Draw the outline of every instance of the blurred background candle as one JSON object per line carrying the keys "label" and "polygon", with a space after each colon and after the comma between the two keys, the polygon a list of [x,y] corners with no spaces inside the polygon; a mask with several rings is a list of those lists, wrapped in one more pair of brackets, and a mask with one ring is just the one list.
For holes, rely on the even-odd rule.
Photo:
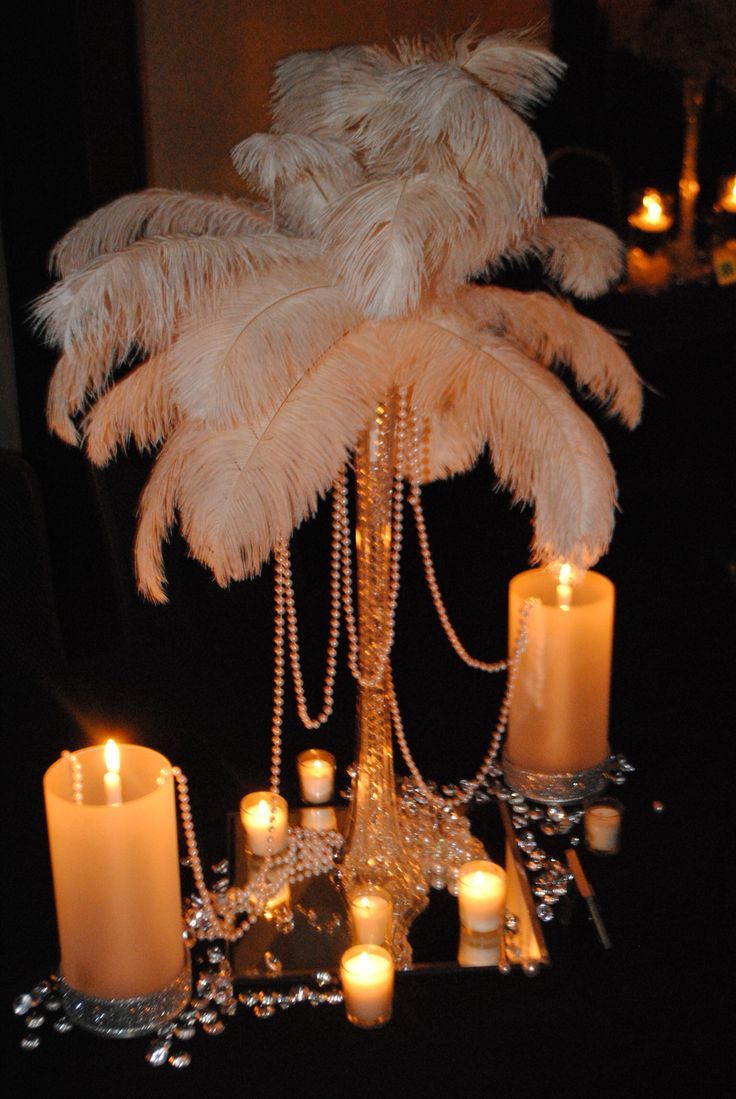
{"label": "blurred background candle", "polygon": [[319,831],[332,830],[336,830],[338,826],[337,815],[334,808],[330,806],[320,806],[316,807],[301,808],[300,812],[300,826],[305,829]]}
{"label": "blurred background candle", "polygon": [[636,229],[646,233],[655,234],[667,232],[672,226],[674,219],[670,211],[672,202],[671,196],[664,196],[652,188],[647,188],[636,200],[635,207],[628,218],[629,225]]}
{"label": "blurred background candle", "polygon": [[584,827],[586,847],[592,852],[602,854],[616,854],[619,850],[623,807],[621,802],[614,798],[599,798],[586,803],[584,815]]}
{"label": "blurred background candle", "polygon": [[[518,630],[520,609],[525,600],[533,598],[539,601],[528,616],[528,644],[521,661],[510,711],[504,762],[510,784],[521,789],[516,771],[551,775],[579,774],[599,766],[608,758],[608,718],[615,589],[611,581],[596,572],[586,571],[571,588],[565,583],[561,606],[559,574],[549,569],[528,570],[514,577],[509,588],[509,652],[513,653]],[[526,789],[527,794],[545,800],[540,790]],[[566,800],[551,795],[548,800]],[[567,800],[575,800],[575,789]],[[592,790],[582,790],[580,797]]]}
{"label": "blurred background candle", "polygon": [[263,856],[267,855],[269,830],[273,818],[273,837],[271,847],[271,854],[279,854],[288,844],[288,805],[284,798],[269,791],[256,791],[241,799],[240,806],[241,821],[246,834],[247,849],[254,855]]}
{"label": "blurred background candle", "polygon": [[502,924],[504,916],[506,893],[506,875],[501,867],[488,860],[473,860],[460,867],[458,874],[458,901],[461,925],[471,932],[489,932],[498,930]]}
{"label": "blurred background candle", "polygon": [[350,1022],[359,1027],[371,1028],[383,1025],[391,1019],[394,979],[394,966],[390,953],[381,946],[362,944],[348,949],[341,957],[340,974],[347,1016]]}
{"label": "blurred background candle", "polygon": [[736,214],[736,175],[728,178],[723,182],[719,196],[718,203],[719,208],[724,211],[731,214]]}
{"label": "blurred background candle", "polygon": [[364,884],[356,887],[348,896],[348,906],[353,942],[357,944],[371,944],[382,945],[388,942],[391,930],[392,900],[390,893],[381,887],[371,884]]}
{"label": "blurred background candle", "polygon": [[316,749],[310,749],[298,754],[297,763],[301,794],[303,801],[310,804],[323,804],[331,801],[333,795],[335,771],[335,758],[331,753]]}
{"label": "blurred background candle", "polygon": [[[61,967],[65,982],[82,995],[110,1000],[147,996],[171,984],[181,972],[185,962],[174,785],[170,762],[156,751],[126,743],[119,748],[118,771],[109,769],[102,746],[82,750],[51,765],[43,779],[61,954]],[[78,767],[78,788],[82,799],[73,797],[74,764]],[[108,805],[108,797],[119,799]]]}

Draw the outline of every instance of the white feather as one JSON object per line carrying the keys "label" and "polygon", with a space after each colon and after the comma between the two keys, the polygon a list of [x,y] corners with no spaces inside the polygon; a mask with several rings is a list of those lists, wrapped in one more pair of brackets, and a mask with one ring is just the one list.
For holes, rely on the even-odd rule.
{"label": "white feather", "polygon": [[178,420],[178,411],[173,398],[169,359],[165,356],[156,356],[137,367],[98,400],[83,421],[82,430],[88,457],[96,466],[104,466],[112,459],[118,447],[126,447],[131,439],[141,451],[156,448],[170,432]]}
{"label": "white feather", "polygon": [[551,96],[566,67],[562,61],[526,34],[509,32],[493,36],[481,37],[471,30],[457,37],[449,51],[463,70],[473,75],[522,114],[529,114]]}
{"label": "white feather", "polygon": [[578,314],[569,303],[558,300],[545,293],[522,293],[496,287],[466,286],[457,292],[454,301],[457,307],[466,310],[479,324],[507,337],[529,356],[547,366],[562,362],[570,367],[579,385],[596,397],[610,412],[619,416],[628,427],[633,428],[639,423],[642,405],[642,387],[641,380],[628,357],[613,337],[596,323]]}
{"label": "white feather", "polygon": [[622,275],[625,259],[624,247],[617,236],[607,228],[584,218],[545,218],[536,228],[530,238],[527,249],[539,255],[548,274],[565,291],[582,298],[594,297],[605,292]]}
{"label": "white feather", "polygon": [[51,253],[51,268],[55,273],[64,276],[85,266],[99,255],[119,251],[141,238],[186,233],[195,235],[238,236],[272,231],[271,211],[258,204],[241,199],[160,189],[149,190],[124,196],[101,208],[79,222],[60,240]]}
{"label": "white feather", "polygon": [[334,286],[322,263],[314,261],[294,265],[247,280],[211,300],[209,316],[198,315],[184,324],[170,352],[173,384],[177,404],[187,416],[204,419],[220,427],[233,426],[242,421],[251,423],[281,400],[291,384],[311,367],[336,342],[362,319],[356,309],[349,305],[342,290]]}
{"label": "white feather", "polygon": [[54,407],[63,393],[72,414],[83,408],[88,395],[101,391],[113,369],[135,348],[152,356],[168,347],[181,316],[197,308],[208,293],[221,289],[247,274],[291,259],[314,255],[315,247],[274,233],[245,238],[182,237],[154,238],[133,244],[129,249],[95,259],[88,267],[65,278],[35,304],[35,318],[49,342],[64,348],[63,385],[54,385]]}

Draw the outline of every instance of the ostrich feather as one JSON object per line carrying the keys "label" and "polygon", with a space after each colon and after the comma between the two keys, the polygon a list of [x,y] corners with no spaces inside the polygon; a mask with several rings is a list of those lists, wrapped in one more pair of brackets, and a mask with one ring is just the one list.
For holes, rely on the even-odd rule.
{"label": "ostrich feather", "polygon": [[559,380],[507,342],[469,326],[461,316],[437,309],[396,328],[395,349],[407,364],[399,376],[413,388],[413,404],[421,416],[451,410],[473,438],[480,435],[487,440],[496,474],[515,500],[535,505],[533,559],[545,563],[561,556],[582,567],[590,567],[606,549],[612,536],[616,486],[604,441],[586,415],[574,403]]}
{"label": "ostrich feather", "polygon": [[154,355],[168,347],[181,316],[198,308],[206,294],[224,287],[246,274],[314,253],[314,246],[276,234],[244,238],[184,237],[154,238],[138,242],[123,251],[102,256],[80,271],[67,276],[35,304],[35,320],[44,331],[48,342],[64,348],[62,383],[53,386],[55,408],[50,421],[56,422],[63,416],[57,402],[65,399],[67,416],[83,409],[88,393],[99,393],[117,363],[135,348]]}
{"label": "ostrich feather", "polygon": [[119,446],[125,447],[131,439],[141,451],[156,448],[170,432],[178,419],[178,411],[173,400],[169,362],[165,356],[155,356],[136,368],[97,401],[83,421],[82,432],[88,457],[96,466],[106,466]]}
{"label": "ostrich feather", "polygon": [[467,195],[457,180],[437,178],[424,174],[416,177],[368,183],[354,191],[331,207],[324,221],[321,237],[326,253],[334,263],[347,295],[370,317],[388,317],[402,315],[416,308],[424,290],[453,242],[459,224],[469,224],[472,214]]}
{"label": "ostrich feather", "polygon": [[357,310],[348,303],[341,288],[334,286],[323,264],[311,260],[240,282],[225,294],[212,299],[208,318],[197,317],[184,324],[171,350],[172,380],[177,403],[186,415],[223,427],[234,426],[242,420],[251,423],[281,400],[291,384],[323,356],[328,349],[362,319]]}
{"label": "ostrich feather", "polygon": [[52,250],[50,261],[51,270],[58,275],[65,276],[84,267],[100,255],[120,251],[142,238],[186,233],[194,235],[239,236],[270,232],[272,228],[271,212],[260,204],[226,197],[154,188],[122,197],[108,204],[74,225]]}
{"label": "ostrich feather", "polygon": [[[437,480],[444,480],[467,471],[473,467],[486,446],[486,440],[482,432],[477,430],[471,434],[469,425],[460,418],[454,409],[435,409],[433,413],[422,418],[422,440],[421,444],[420,481],[428,483]],[[415,469],[407,462],[403,473],[408,480],[415,476]]]}
{"label": "ostrich feather", "polygon": [[639,423],[642,405],[642,385],[639,377],[627,355],[612,336],[596,323],[578,314],[569,303],[560,301],[545,293],[525,293],[494,287],[466,286],[457,292],[455,302],[458,307],[464,309],[480,324],[506,337],[532,358],[548,366],[562,362],[570,367],[579,385],[588,391],[631,429]]}
{"label": "ostrich feather", "polygon": [[524,33],[503,33],[498,35],[481,37],[471,29],[455,39],[448,51],[464,71],[473,75],[522,114],[529,115],[540,105],[549,99],[567,66],[562,61]]}
{"label": "ostrich feather", "polygon": [[594,297],[602,293],[622,275],[625,256],[622,243],[612,231],[603,226],[585,219],[560,217],[544,219],[531,235],[527,249],[539,255],[548,274],[565,291],[582,298]]}
{"label": "ostrich feather", "polygon": [[182,531],[193,555],[209,567],[220,585],[256,573],[267,558],[277,538],[288,537],[294,527],[315,510],[319,497],[327,491],[387,387],[386,348],[379,329],[368,325],[342,340],[317,365],[295,381],[279,405],[257,423],[222,430],[201,421],[186,420],[165,444],[141,502],[139,527],[136,545],[136,565],[140,590],[155,602],[165,599],[160,543],[172,525],[174,508],[179,510]]}

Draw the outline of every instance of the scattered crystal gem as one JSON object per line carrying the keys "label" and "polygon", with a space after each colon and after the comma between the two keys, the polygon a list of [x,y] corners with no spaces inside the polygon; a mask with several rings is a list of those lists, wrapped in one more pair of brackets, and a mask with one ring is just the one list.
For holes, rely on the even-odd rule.
{"label": "scattered crystal gem", "polygon": [[191,1054],[187,1051],[178,1051],[169,1057],[169,1063],[173,1068],[178,1069],[188,1067],[191,1063]]}
{"label": "scattered crystal gem", "polygon": [[549,922],[555,917],[552,909],[548,903],[541,903],[537,905],[536,913],[539,919],[543,922]]}
{"label": "scattered crystal gem", "polygon": [[27,993],[24,993],[20,995],[13,1001],[12,1008],[15,1014],[20,1016],[25,1015],[28,1013],[33,1005],[31,996]]}
{"label": "scattered crystal gem", "polygon": [[565,818],[565,810],[556,805],[552,805],[547,808],[547,814],[548,819],[554,822],[559,822]]}
{"label": "scattered crystal gem", "polygon": [[205,1026],[213,1024],[218,1018],[218,1013],[214,1009],[208,1008],[199,1012],[199,1020],[202,1025]]}
{"label": "scattered crystal gem", "polygon": [[156,1035],[161,1038],[168,1038],[172,1036],[176,1029],[176,1023],[172,1021],[168,1021],[157,1028]]}
{"label": "scattered crystal gem", "polygon": [[174,1034],[179,1040],[188,1041],[194,1038],[196,1031],[194,1026],[190,1025],[180,1025],[175,1028]]}
{"label": "scattered crystal gem", "polygon": [[210,1003],[209,999],[197,998],[191,1001],[191,1005],[194,1010],[198,1013],[207,1009]]}
{"label": "scattered crystal gem", "polygon": [[207,960],[213,965],[217,965],[225,959],[225,954],[223,950],[220,946],[210,946],[207,951]]}
{"label": "scattered crystal gem", "polygon": [[512,913],[506,913],[505,920],[505,929],[512,934],[518,930],[519,922],[518,917]]}
{"label": "scattered crystal gem", "polygon": [[314,977],[315,982],[320,988],[330,984],[332,981],[332,976],[328,970],[319,970],[315,972]]}
{"label": "scattered crystal gem", "polygon": [[580,838],[577,836],[572,836],[569,842],[571,846],[575,847],[579,845],[580,843]]}
{"label": "scattered crystal gem", "polygon": [[169,1040],[155,1040],[149,1047],[145,1055],[146,1061],[154,1067],[160,1067],[167,1063],[171,1044]]}
{"label": "scattered crystal gem", "polygon": [[550,823],[546,822],[540,825],[540,829],[542,833],[548,836],[554,835],[556,833],[556,829],[554,825]]}
{"label": "scattered crystal gem", "polygon": [[235,998],[228,999],[220,1005],[220,1010],[223,1015],[228,1016],[236,1015],[238,1003]]}
{"label": "scattered crystal gem", "polygon": [[34,998],[43,999],[51,992],[51,986],[48,980],[43,980],[36,985],[32,990],[31,994]]}
{"label": "scattered crystal gem", "polygon": [[533,977],[538,975],[540,971],[539,963],[533,960],[529,960],[524,963],[522,968],[525,975],[529,977]]}
{"label": "scattered crystal gem", "polygon": [[202,1028],[205,1033],[210,1036],[218,1036],[222,1034],[225,1028],[224,1023],[218,1019],[215,1021],[205,1023],[203,1022]]}
{"label": "scattered crystal gem", "polygon": [[45,1014],[33,1012],[28,1014],[25,1019],[26,1026],[32,1029],[38,1029],[45,1023]]}
{"label": "scattered crystal gem", "polygon": [[652,809],[655,813],[659,814],[665,811],[665,804],[659,800],[654,800],[652,803]]}
{"label": "scattered crystal gem", "polygon": [[49,996],[46,1000],[44,1006],[47,1011],[55,1012],[61,1010],[62,1002],[57,996]]}
{"label": "scattered crystal gem", "polygon": [[508,976],[511,972],[511,965],[506,961],[501,961],[498,966],[498,972],[503,976]]}
{"label": "scattered crystal gem", "polygon": [[219,875],[225,875],[229,873],[229,860],[225,858],[215,863],[211,868],[213,873]]}
{"label": "scattered crystal gem", "polygon": [[68,1033],[73,1029],[73,1025],[71,1022],[66,1016],[62,1016],[54,1021],[53,1028],[57,1033]]}
{"label": "scattered crystal gem", "polygon": [[537,821],[541,820],[544,816],[544,811],[538,808],[534,808],[529,811],[529,816],[531,820]]}
{"label": "scattered crystal gem", "polygon": [[256,1005],[253,1010],[256,1017],[260,1019],[267,1019],[272,1017],[275,1013],[275,1008],[270,1004],[266,1004],[262,1005]]}
{"label": "scattered crystal gem", "polygon": [[27,1035],[21,1039],[20,1046],[22,1050],[33,1050],[38,1048],[41,1040],[38,1035]]}
{"label": "scattered crystal gem", "polygon": [[625,784],[626,780],[625,776],[621,774],[614,774],[610,776],[612,782],[616,785],[621,785]]}
{"label": "scattered crystal gem", "polygon": [[268,972],[277,975],[281,974],[283,968],[281,960],[272,952],[266,951],[263,956],[263,962],[265,967]]}

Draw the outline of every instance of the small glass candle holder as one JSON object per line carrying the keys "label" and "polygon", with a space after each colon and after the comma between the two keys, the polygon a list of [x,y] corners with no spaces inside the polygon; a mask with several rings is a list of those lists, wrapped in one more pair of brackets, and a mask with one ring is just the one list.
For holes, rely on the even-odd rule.
{"label": "small glass candle holder", "polygon": [[353,1025],[366,1029],[373,1029],[384,1025],[390,1020],[392,1013],[394,981],[394,965],[390,953],[381,945],[360,944],[350,948],[341,956],[340,975],[347,1017]]}
{"label": "small glass candle holder", "polygon": [[595,797],[584,802],[584,830],[586,847],[592,853],[603,855],[612,855],[619,852],[623,807],[622,803],[614,797]]}
{"label": "small glass candle holder", "polygon": [[499,966],[501,959],[501,928],[488,932],[480,932],[470,931],[461,926],[457,960],[460,967],[480,967]]}
{"label": "small glass candle holder", "polygon": [[309,749],[297,755],[297,766],[302,800],[306,803],[318,805],[330,802],[333,798],[336,765],[335,758],[331,753],[318,749]]}
{"label": "small glass candle holder", "polygon": [[300,826],[306,830],[320,831],[337,830],[338,826],[338,821],[335,809],[331,806],[311,806],[300,810]]}
{"label": "small glass candle holder", "polygon": [[288,805],[284,798],[269,791],[256,791],[241,799],[240,806],[241,821],[246,835],[246,845],[249,852],[257,856],[266,856],[269,848],[268,840],[269,832],[273,821],[273,833],[270,852],[273,856],[284,850],[288,843]]}
{"label": "small glass candle holder", "polygon": [[461,866],[458,875],[458,902],[461,925],[466,930],[472,932],[496,932],[502,925],[504,917],[506,894],[506,873],[501,867],[489,860],[472,860]]}
{"label": "small glass candle holder", "polygon": [[389,943],[391,935],[392,913],[393,901],[390,893],[385,889],[373,883],[358,883],[349,893],[347,899],[352,938],[354,944],[369,944],[385,946]]}

